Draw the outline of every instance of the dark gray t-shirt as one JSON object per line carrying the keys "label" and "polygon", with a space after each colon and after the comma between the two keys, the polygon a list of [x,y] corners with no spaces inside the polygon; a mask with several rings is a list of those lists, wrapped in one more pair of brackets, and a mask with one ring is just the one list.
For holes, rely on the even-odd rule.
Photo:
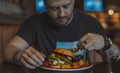
{"label": "dark gray t-shirt", "polygon": [[26,20],[24,22],[21,26],[21,27],[17,33],[16,35],[17,35],[23,38],[30,46],[34,46],[35,48],[41,52],[42,52],[48,56],[55,48],[65,48],[70,49],[75,48],[77,47],[77,43],[80,38],[87,33],[95,33],[99,34],[104,35],[105,33],[100,23],[94,18],[90,16],[80,12],[74,12],[74,16],[72,21],[68,26],[62,27],[57,27],[53,25],[49,19],[48,15],[45,13],[40,14],[36,14],[32,16]]}

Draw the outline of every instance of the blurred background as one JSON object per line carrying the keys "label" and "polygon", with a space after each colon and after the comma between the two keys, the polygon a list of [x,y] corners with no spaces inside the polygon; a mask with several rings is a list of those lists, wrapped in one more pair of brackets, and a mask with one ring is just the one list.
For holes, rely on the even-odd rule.
{"label": "blurred background", "polygon": [[[20,26],[21,24],[25,19],[33,14],[37,13],[41,13],[45,11],[46,11],[43,2],[43,0],[0,0],[0,54],[1,57],[2,55],[3,51],[3,49],[9,41],[14,35]],[[113,41],[115,43],[120,47],[120,0],[75,0],[76,2],[75,6],[75,10],[79,10],[88,14],[92,16],[100,21],[102,26],[103,26],[106,32],[107,36],[109,36]],[[0,62],[4,60],[0,57],[0,58]]]}

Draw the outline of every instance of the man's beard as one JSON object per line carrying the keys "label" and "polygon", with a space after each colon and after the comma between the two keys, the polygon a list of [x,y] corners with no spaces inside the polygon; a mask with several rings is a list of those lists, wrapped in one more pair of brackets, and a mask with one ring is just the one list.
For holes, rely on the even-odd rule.
{"label": "man's beard", "polygon": [[[69,25],[69,24],[72,20],[73,16],[73,12],[70,17],[65,17],[67,16],[63,17],[58,17],[56,20],[56,21],[53,21],[55,26],[56,26],[60,27]],[[64,22],[62,23],[61,24],[60,21],[61,19],[61,23],[62,22],[62,18],[63,20],[66,19],[66,20],[65,24]],[[59,21],[57,21],[57,20],[58,20]]]}

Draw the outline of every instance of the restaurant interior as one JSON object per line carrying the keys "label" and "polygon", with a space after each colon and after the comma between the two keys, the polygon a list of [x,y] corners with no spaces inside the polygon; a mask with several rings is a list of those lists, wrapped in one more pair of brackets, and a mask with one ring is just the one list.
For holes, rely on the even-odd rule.
{"label": "restaurant interior", "polygon": [[[0,0],[0,62],[1,64],[4,60],[3,55],[3,50],[7,44],[12,38],[15,34],[24,20],[33,14],[37,13],[41,13],[45,11],[43,2],[42,1],[44,0]],[[106,33],[113,41],[115,43],[120,47],[120,0],[94,0],[96,1],[90,0],[76,0],[75,7],[76,12],[78,10],[79,10],[94,17],[98,20],[99,20],[104,29],[105,29]]]}

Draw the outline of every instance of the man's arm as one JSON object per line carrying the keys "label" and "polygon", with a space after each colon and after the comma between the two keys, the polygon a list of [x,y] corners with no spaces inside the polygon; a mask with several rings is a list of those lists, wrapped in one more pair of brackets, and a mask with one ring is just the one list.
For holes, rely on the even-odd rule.
{"label": "man's arm", "polygon": [[[107,48],[109,49],[103,49],[106,43],[107,47],[109,44],[105,42],[105,38],[101,35],[92,33],[89,33],[85,35],[81,38],[80,39],[79,43],[78,44],[78,49],[81,45],[80,46],[81,42],[85,49],[87,49],[89,51],[93,50],[97,51],[100,55],[103,55],[101,56],[105,58],[103,59],[107,59],[107,61],[111,58],[116,57],[120,55],[120,49],[114,44],[112,44],[110,48],[108,46]],[[105,53],[107,56],[109,58],[106,58]],[[105,54],[103,54],[104,52]],[[108,43],[108,40],[107,41]]]}
{"label": "man's arm", "polygon": [[107,50],[106,49],[106,53],[109,59],[116,59],[117,60],[120,54],[120,50],[118,46],[113,43],[111,47]]}
{"label": "man's arm", "polygon": [[45,59],[45,55],[43,53],[38,51],[34,48],[33,47],[29,47],[28,43],[20,37],[19,36],[15,36],[7,46],[5,49],[5,56],[4,54],[6,61],[14,63],[17,63],[26,67],[30,69],[35,69],[35,68],[40,66],[44,60]]}
{"label": "man's arm", "polygon": [[8,44],[5,49],[4,52],[4,57],[6,61],[11,62],[13,63],[14,61],[13,62],[14,59],[13,58],[16,52],[18,51],[22,51],[29,47],[28,43],[23,39],[21,37],[17,36],[15,36]]}

